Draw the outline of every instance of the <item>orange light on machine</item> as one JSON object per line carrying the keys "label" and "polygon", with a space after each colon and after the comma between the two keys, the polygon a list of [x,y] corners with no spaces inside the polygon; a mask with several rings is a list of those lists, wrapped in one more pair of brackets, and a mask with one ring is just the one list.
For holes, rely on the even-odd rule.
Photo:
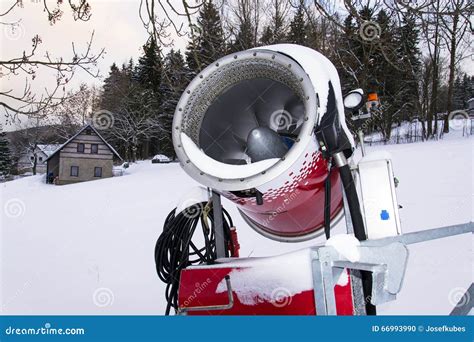
{"label": "orange light on machine", "polygon": [[368,94],[368,102],[374,101],[378,101],[378,96],[376,92],[372,92]]}
{"label": "orange light on machine", "polygon": [[376,110],[379,108],[380,104],[380,102],[378,96],[376,92],[369,92],[367,97],[366,108],[368,113],[370,113],[374,110]]}

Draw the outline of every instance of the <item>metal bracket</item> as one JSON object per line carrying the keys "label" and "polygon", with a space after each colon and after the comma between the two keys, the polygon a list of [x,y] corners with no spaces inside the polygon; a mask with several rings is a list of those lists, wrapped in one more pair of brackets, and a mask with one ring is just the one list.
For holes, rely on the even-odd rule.
{"label": "metal bracket", "polygon": [[372,290],[370,301],[374,306],[396,299],[396,295],[401,289],[408,261],[408,250],[406,245],[467,233],[472,233],[474,229],[474,223],[469,223],[422,231],[379,239],[362,241],[360,245],[356,247],[359,256],[356,261],[350,261],[338,252],[334,247],[328,246],[316,247],[312,249],[312,263],[313,281],[315,301],[318,315],[337,315],[334,288],[341,270],[347,269],[372,272]]}
{"label": "metal bracket", "polygon": [[315,291],[315,297],[318,314],[336,315],[336,310],[334,288],[337,282],[337,277],[344,269],[368,271],[372,272],[373,276],[373,284],[370,302],[375,305],[378,305],[395,299],[397,294],[400,290],[404,277],[408,256],[408,250],[402,243],[393,243],[386,246],[376,247],[356,247],[359,254],[359,259],[355,262],[350,261],[330,246],[315,248],[313,255],[313,276],[315,289],[325,289],[322,291]]}
{"label": "metal bracket", "polygon": [[187,312],[196,311],[203,311],[228,310],[232,308],[234,304],[234,300],[230,278],[228,275],[225,277],[228,299],[228,304],[220,305],[199,306],[191,307],[183,307],[178,309],[178,315],[186,315]]}
{"label": "metal bracket", "polygon": [[361,245],[366,246],[380,246],[395,242],[399,242],[407,245],[448,237],[468,233],[474,233],[474,223],[471,222],[466,223],[419,231],[388,237],[377,239],[361,241]]}
{"label": "metal bracket", "polygon": [[220,194],[211,189],[211,198],[213,206],[214,223],[214,227],[216,242],[216,255],[218,259],[226,257],[226,250],[224,233],[223,222],[223,214]]}

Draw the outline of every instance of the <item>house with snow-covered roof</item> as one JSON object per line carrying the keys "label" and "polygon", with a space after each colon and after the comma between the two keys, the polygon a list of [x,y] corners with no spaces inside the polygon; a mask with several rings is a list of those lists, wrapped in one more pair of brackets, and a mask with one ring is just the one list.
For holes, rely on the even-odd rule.
{"label": "house with snow-covered roof", "polygon": [[46,171],[46,182],[61,185],[112,177],[114,172],[112,172],[114,160],[123,160],[118,153],[100,134],[93,125],[88,124],[83,127],[63,144],[56,149],[46,160],[47,164]]}
{"label": "house with snow-covered roof", "polygon": [[41,174],[46,172],[46,159],[53,153],[62,145],[58,144],[39,144],[34,147],[26,149],[19,157],[17,164],[18,173],[20,174],[31,173],[35,167],[36,162],[36,173]]}

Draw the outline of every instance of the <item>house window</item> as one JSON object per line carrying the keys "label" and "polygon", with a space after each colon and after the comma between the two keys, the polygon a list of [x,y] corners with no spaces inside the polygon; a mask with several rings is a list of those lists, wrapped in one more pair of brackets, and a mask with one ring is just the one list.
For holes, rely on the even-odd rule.
{"label": "house window", "polygon": [[78,177],[79,175],[79,167],[77,166],[71,166],[71,170],[70,175],[73,177]]}
{"label": "house window", "polygon": [[85,131],[86,136],[87,135],[91,135],[92,133],[91,129],[89,128],[88,127]]}
{"label": "house window", "polygon": [[77,146],[77,152],[82,153],[84,153],[85,147],[84,143],[78,143]]}
{"label": "house window", "polygon": [[39,157],[39,162],[42,162],[43,161],[43,157]]}
{"label": "house window", "polygon": [[91,144],[91,154],[98,154],[98,144]]}
{"label": "house window", "polygon": [[34,161],[34,156],[31,156],[30,159],[32,161]]}
{"label": "house window", "polygon": [[102,177],[102,167],[95,167],[94,170],[94,177]]}

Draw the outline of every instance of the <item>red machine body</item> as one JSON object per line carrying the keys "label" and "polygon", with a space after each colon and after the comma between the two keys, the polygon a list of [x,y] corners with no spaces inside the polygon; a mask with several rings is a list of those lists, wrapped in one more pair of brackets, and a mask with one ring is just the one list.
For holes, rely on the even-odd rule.
{"label": "red machine body", "polygon": [[[295,273],[286,268],[290,265],[282,263],[279,279],[266,283],[263,279],[268,273],[268,267],[277,267],[272,265],[273,260],[277,263],[281,261],[281,256],[266,258],[243,258],[235,263],[235,259],[224,259],[216,265],[203,265],[182,269],[179,291],[179,300],[180,311],[192,315],[314,315],[319,313],[315,303],[314,287],[311,285],[306,288],[294,282],[310,284],[312,279],[311,267],[300,267],[300,272]],[[337,315],[354,315],[354,308],[352,290],[350,278],[348,270],[344,270],[345,281],[334,286]],[[229,275],[233,301],[233,305],[229,308],[223,308],[229,304],[229,295],[225,283],[225,277]],[[296,261],[288,253],[290,260]],[[257,277],[262,271],[262,278]],[[216,309],[212,309],[216,306],[223,307]]]}
{"label": "red machine body", "polygon": [[[281,184],[275,184],[275,188],[261,188],[263,203],[259,205],[255,197],[240,197],[230,192],[224,192],[223,195],[235,202],[249,224],[260,232],[271,238],[276,237],[280,240],[290,239],[298,241],[298,237],[306,238],[319,233],[324,226],[325,182],[329,172],[327,163],[319,151],[305,153],[300,169],[290,169],[283,178],[287,179]],[[343,205],[342,188],[338,172],[331,172],[331,201],[330,205],[331,211],[331,220],[335,220],[340,213]]]}

